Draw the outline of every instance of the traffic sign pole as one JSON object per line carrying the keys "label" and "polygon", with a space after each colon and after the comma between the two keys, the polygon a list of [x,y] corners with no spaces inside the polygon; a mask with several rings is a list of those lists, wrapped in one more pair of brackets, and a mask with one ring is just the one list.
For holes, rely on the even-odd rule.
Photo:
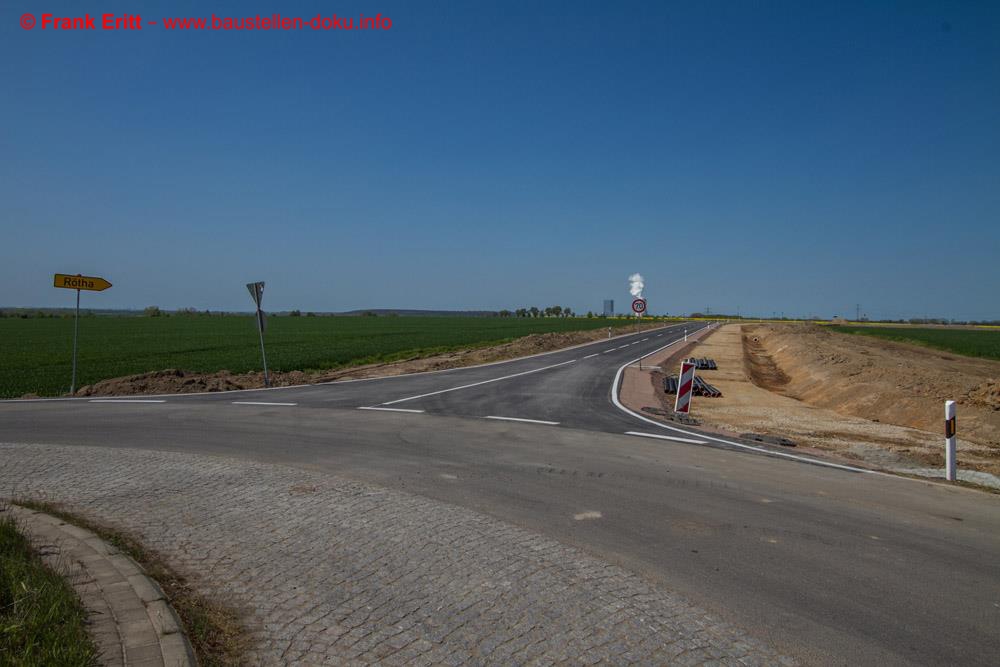
{"label": "traffic sign pole", "polygon": [[71,389],[70,394],[75,394],[76,381],[77,375],[77,361],[78,339],[79,312],[80,310],[80,294],[81,290],[77,289],[76,292],[76,305],[74,325],[73,350],[72,363],[72,370]]}
{"label": "traffic sign pole", "polygon": [[263,314],[258,307],[257,315],[260,344],[262,356],[265,388],[269,388],[270,387],[268,370],[263,335],[263,331],[264,327],[262,318]]}
{"label": "traffic sign pole", "polygon": [[57,288],[76,289],[76,304],[74,324],[71,388],[70,393],[75,394],[77,375],[78,337],[80,305],[80,296],[81,290],[94,291],[103,291],[112,287],[112,283],[101,277],[65,274],[54,274],[53,286]]}
{"label": "traffic sign pole", "polygon": [[265,316],[261,308],[263,291],[265,284],[262,280],[261,282],[249,283],[246,286],[254,301],[256,306],[256,313],[263,364],[265,389],[270,387],[264,342]]}

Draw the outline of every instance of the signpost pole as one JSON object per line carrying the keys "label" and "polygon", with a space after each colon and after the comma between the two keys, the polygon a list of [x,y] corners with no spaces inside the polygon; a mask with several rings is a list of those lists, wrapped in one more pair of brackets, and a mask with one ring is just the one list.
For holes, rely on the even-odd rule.
{"label": "signpost pole", "polygon": [[265,388],[270,388],[269,378],[263,335],[263,328],[262,313],[258,307],[257,315],[260,343],[262,355],[264,375],[264,380]]}
{"label": "signpost pole", "polygon": [[264,383],[266,389],[270,387],[264,342],[264,332],[266,324],[264,313],[261,306],[262,302],[263,291],[265,284],[262,280],[261,282],[248,283],[246,286],[256,306],[256,313],[262,357],[264,374]]}
{"label": "signpost pole", "polygon": [[74,324],[73,351],[72,364],[72,370],[71,389],[70,394],[75,394],[77,371],[77,357],[78,335],[80,304],[80,294],[81,290],[77,289],[76,292],[76,306]]}

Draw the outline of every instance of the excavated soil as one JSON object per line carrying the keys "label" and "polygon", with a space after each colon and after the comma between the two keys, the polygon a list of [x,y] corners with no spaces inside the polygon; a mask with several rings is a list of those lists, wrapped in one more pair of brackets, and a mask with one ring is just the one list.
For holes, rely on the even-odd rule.
{"label": "excavated soil", "polygon": [[916,346],[857,335],[838,334],[818,326],[743,326],[743,344],[751,379],[757,385],[816,406],[832,409],[839,413],[934,432],[943,431],[943,405],[946,400],[957,400],[961,435],[968,440],[1000,449],[1000,362],[961,356]]}
{"label": "excavated soil", "polygon": [[731,433],[786,436],[802,447],[822,450],[831,456],[883,468],[921,474],[936,474],[943,465],[943,402],[948,399],[959,401],[958,473],[980,484],[995,485],[999,480],[988,475],[1000,475],[1000,416],[995,378],[1000,377],[1000,362],[965,357],[878,339],[839,334],[811,325],[727,325],[694,348],[692,356],[715,358],[720,370],[700,373],[724,394],[718,399],[694,398],[693,414],[707,426]]}
{"label": "excavated soil", "polygon": [[[299,371],[270,373],[271,386],[287,386],[382,376],[391,376],[419,372],[442,370],[499,361],[552,351],[607,338],[607,328],[585,331],[539,334],[533,334],[499,345],[463,350],[426,357],[417,357],[399,362],[363,365],[323,371]],[[87,396],[111,396],[209,392],[260,388],[264,386],[263,374],[259,372],[234,374],[226,370],[210,373],[202,373],[176,369],[168,369],[105,380],[79,388],[76,395]],[[616,336],[664,326],[661,322],[614,328]]]}

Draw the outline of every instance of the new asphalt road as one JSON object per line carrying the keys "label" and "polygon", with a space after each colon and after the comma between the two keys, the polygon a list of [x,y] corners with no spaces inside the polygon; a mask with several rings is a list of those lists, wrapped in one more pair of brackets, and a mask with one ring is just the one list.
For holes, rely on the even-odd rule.
{"label": "new asphalt road", "polygon": [[11,442],[114,446],[229,455],[323,470],[474,509],[554,538],[630,570],[658,586],[677,592],[784,652],[815,664],[995,664],[1000,651],[1000,496],[814,462],[685,429],[685,433],[657,425],[618,406],[612,389],[622,365],[682,338],[687,323],[510,362],[425,374],[282,389],[165,397],[16,401],[0,402],[0,441]]}

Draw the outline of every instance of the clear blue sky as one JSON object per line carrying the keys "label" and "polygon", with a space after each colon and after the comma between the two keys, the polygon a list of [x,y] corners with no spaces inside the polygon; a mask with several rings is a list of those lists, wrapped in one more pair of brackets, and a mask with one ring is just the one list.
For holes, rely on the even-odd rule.
{"label": "clear blue sky", "polygon": [[[611,297],[623,308],[631,272],[645,275],[651,312],[721,311],[852,314],[856,303],[874,317],[1000,318],[1000,4],[983,3],[623,2],[153,2],[1,0],[0,16],[0,305],[70,306],[73,292],[51,288],[52,272],[78,272],[108,277],[116,286],[83,302],[94,307],[250,309],[245,281],[266,280],[265,309],[335,310],[374,307],[493,309],[558,303],[585,312]],[[382,13],[393,18],[392,30],[377,32],[167,32],[160,25],[133,32],[60,32],[21,29],[20,15],[142,12],[143,17],[272,14],[311,16],[336,10],[345,15]]]}

